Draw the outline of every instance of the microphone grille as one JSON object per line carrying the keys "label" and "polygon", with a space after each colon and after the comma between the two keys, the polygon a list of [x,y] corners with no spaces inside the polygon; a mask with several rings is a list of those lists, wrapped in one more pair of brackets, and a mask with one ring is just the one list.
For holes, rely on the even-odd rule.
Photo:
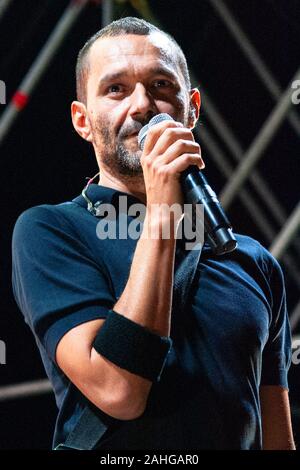
{"label": "microphone grille", "polygon": [[171,116],[166,113],[160,113],[151,118],[151,119],[148,124],[142,127],[139,132],[138,137],[138,144],[141,150],[143,150],[144,144],[145,138],[146,140],[147,133],[150,127],[159,123],[166,120],[174,120]]}

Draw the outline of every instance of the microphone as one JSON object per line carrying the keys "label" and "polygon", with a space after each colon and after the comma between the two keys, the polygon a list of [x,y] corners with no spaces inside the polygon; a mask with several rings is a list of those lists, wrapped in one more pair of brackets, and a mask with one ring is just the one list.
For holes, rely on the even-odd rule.
{"label": "microphone", "polygon": [[[222,255],[231,252],[237,248],[237,242],[232,232],[232,227],[215,193],[210,186],[202,173],[196,165],[190,165],[181,175],[181,183],[186,202],[192,204],[202,204],[204,208],[204,227],[208,242],[215,254]],[[164,112],[153,117],[147,125],[143,126],[138,135],[138,143],[141,150],[143,150],[144,144],[149,128],[165,120],[173,120],[173,118]]]}

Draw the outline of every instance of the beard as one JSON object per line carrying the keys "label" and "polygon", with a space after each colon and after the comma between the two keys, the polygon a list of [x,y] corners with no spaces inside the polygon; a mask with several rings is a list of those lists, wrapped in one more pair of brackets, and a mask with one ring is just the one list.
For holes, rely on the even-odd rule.
{"label": "beard", "polygon": [[[132,179],[132,177],[142,178],[143,172],[141,161],[142,151],[138,148],[137,135],[132,136],[133,133],[138,133],[143,126],[156,114],[151,112],[143,119],[122,125],[119,129],[115,130],[107,117],[100,116],[91,124],[94,143],[97,154],[101,155],[101,161],[109,170],[111,174],[115,176],[122,175],[123,179]],[[190,114],[190,108],[184,113],[178,113],[184,115],[175,119],[186,125]]]}
{"label": "beard", "polygon": [[110,124],[110,120],[99,116],[96,121],[92,126],[93,139],[94,141],[97,153],[101,153],[101,161],[109,170],[114,176],[121,175],[124,177],[139,177],[143,175],[143,172],[140,160],[141,159],[142,151],[138,148],[137,135],[129,138],[133,133],[138,133],[141,128],[148,122],[151,117],[143,123],[134,120],[131,124],[124,125],[118,130],[116,139],[115,137],[115,131]]}

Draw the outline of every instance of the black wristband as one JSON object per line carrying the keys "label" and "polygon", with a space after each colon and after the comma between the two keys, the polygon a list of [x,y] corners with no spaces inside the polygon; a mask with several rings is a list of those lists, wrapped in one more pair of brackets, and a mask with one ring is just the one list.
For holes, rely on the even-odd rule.
{"label": "black wristband", "polygon": [[93,343],[94,349],[100,354],[118,366],[140,376],[153,381],[159,381],[163,369],[169,352],[172,345],[172,340],[168,337],[160,336],[152,332],[146,328],[121,315],[111,309],[104,323],[100,329]]}

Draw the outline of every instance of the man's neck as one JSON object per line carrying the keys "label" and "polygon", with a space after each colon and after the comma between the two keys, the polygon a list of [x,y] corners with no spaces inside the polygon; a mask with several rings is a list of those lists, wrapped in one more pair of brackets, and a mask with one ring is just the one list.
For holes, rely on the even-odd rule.
{"label": "man's neck", "polygon": [[115,176],[105,174],[103,171],[100,171],[100,178],[98,184],[102,186],[111,188],[126,193],[130,194],[141,200],[146,205],[146,197],[144,181],[142,176],[136,177],[130,177],[130,181],[123,181],[119,178],[113,177]]}

